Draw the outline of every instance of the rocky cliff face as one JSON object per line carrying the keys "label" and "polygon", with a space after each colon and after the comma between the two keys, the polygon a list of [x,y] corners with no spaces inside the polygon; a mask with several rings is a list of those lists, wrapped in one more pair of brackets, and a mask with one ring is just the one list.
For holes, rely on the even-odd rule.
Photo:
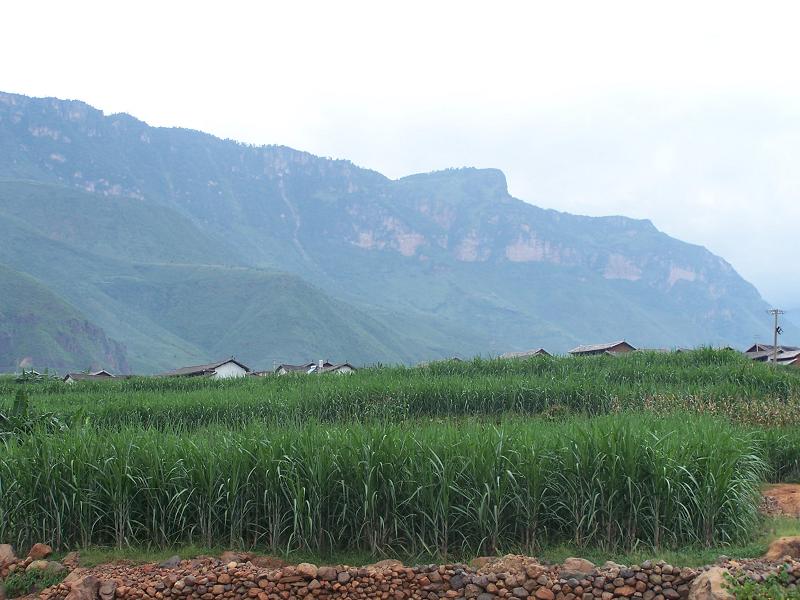
{"label": "rocky cliff face", "polygon": [[84,346],[88,344],[95,349],[86,368],[94,370],[104,368],[113,372],[125,374],[130,372],[129,366],[124,345],[107,337],[104,330],[86,320],[74,319],[69,319],[63,323],[63,328],[55,333],[55,340],[61,350],[71,359],[66,363],[53,365],[59,368],[67,368],[74,363],[75,357],[79,357],[84,351]]}

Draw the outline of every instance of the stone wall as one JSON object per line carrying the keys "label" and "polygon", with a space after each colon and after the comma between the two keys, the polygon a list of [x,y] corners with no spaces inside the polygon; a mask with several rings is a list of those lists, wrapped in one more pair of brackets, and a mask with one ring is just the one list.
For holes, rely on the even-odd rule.
{"label": "stone wall", "polygon": [[53,549],[43,544],[35,544],[24,559],[16,557],[10,545],[0,545],[0,581],[15,572],[37,569],[72,570],[63,582],[40,592],[40,598],[48,600],[289,600],[293,598],[411,600],[611,600],[615,598],[633,598],[645,600],[729,600],[733,597],[725,590],[727,572],[738,580],[761,580],[773,573],[785,571],[785,585],[796,589],[800,583],[800,563],[791,558],[800,547],[800,539],[781,538],[772,544],[766,558],[737,561],[725,558],[714,565],[697,569],[675,567],[663,562],[646,561],[639,565],[626,566],[608,562],[599,567],[584,559],[571,558],[559,565],[543,565],[534,558],[516,555],[477,559],[468,566],[461,564],[406,566],[397,561],[387,560],[366,567],[298,565],[286,565],[279,559],[226,552],[221,558],[203,557],[182,562],[177,556],[160,564],[108,564],[86,569],[77,567],[78,555],[72,552],[59,563],[47,560]]}
{"label": "stone wall", "polygon": [[[545,566],[528,557],[508,556],[501,559],[487,559],[471,566],[457,564],[408,567],[394,561],[386,561],[367,567],[319,567],[306,563],[278,568],[261,568],[250,562],[226,562],[211,558],[183,561],[173,566],[146,565],[140,566],[107,565],[91,569],[76,569],[63,583],[43,591],[40,596],[44,600],[88,600],[98,597],[102,600],[179,600],[289,600],[293,598],[412,600],[464,599],[491,600],[507,598],[511,600],[610,600],[614,598],[641,598],[645,600],[676,600],[690,597],[693,581],[707,569],[678,568],[662,562],[647,562],[629,567],[610,563],[597,567],[582,559],[568,559],[563,565]],[[762,577],[767,573],[783,567],[778,563],[760,563],[754,565],[746,563],[726,563],[725,567],[740,575]],[[800,577],[800,563],[791,561],[786,565],[793,585]]]}

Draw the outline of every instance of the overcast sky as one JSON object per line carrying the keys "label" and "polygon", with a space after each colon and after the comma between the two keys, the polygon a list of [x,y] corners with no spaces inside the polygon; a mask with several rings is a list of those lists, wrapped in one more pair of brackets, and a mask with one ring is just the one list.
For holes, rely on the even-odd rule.
{"label": "overcast sky", "polygon": [[792,2],[611,2],[379,2],[88,2],[17,2],[4,6],[0,30],[0,90],[83,100],[109,113],[125,111],[154,125],[189,127],[256,144],[283,144],[322,155],[348,159],[393,177],[454,166],[498,167],[507,174],[511,194],[540,206],[589,215],[619,214],[652,220],[658,228],[685,241],[704,245],[725,258],[772,303],[800,308],[800,263],[797,244],[800,214],[800,6]]}

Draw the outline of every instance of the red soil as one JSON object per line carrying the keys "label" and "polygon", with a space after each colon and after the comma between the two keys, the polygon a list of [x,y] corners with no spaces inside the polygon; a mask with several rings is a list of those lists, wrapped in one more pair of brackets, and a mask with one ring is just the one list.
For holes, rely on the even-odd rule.
{"label": "red soil", "polygon": [[775,515],[782,515],[800,518],[800,484],[789,484],[783,483],[768,486],[763,491],[765,510],[768,514]]}

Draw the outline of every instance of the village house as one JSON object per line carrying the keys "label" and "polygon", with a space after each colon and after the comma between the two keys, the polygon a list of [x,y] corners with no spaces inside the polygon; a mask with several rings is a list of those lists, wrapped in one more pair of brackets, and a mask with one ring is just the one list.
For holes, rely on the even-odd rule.
{"label": "village house", "polygon": [[[778,365],[791,366],[800,367],[800,350],[786,350],[778,354],[776,361]],[[771,357],[769,359],[772,363],[773,358]]]}
{"label": "village house", "polygon": [[[757,353],[767,351],[772,352],[776,346],[771,345],[771,344],[755,343],[743,352],[746,354]],[[800,347],[788,346],[780,345],[777,347],[779,352],[784,351],[793,351],[800,350]]]}
{"label": "village house", "polygon": [[106,370],[100,370],[98,371],[83,373],[69,373],[61,380],[65,383],[73,383],[77,381],[99,381],[116,378],[115,376]]}
{"label": "village house", "polygon": [[161,376],[168,377],[192,377],[201,376],[216,379],[222,379],[239,377],[243,377],[250,373],[250,368],[232,357],[231,358],[214,363],[203,365],[185,367],[161,374]]}
{"label": "village house", "polygon": [[574,356],[584,356],[604,354],[608,354],[612,355],[636,351],[635,347],[623,340],[617,342],[589,345],[582,345],[572,349],[568,353]]}
{"label": "village house", "polygon": [[278,375],[284,375],[292,373],[297,373],[310,374],[337,373],[342,374],[351,373],[357,370],[353,365],[346,363],[335,364],[325,360],[320,360],[315,363],[306,363],[301,365],[281,364],[276,367],[275,372]]}
{"label": "village house", "polygon": [[355,367],[348,363],[340,363],[342,364],[324,365],[326,364],[312,366],[307,373],[311,374],[313,373],[320,374],[328,373],[347,374],[357,371]]}
{"label": "village house", "polygon": [[746,357],[754,361],[763,362],[767,362],[774,353],[773,351],[769,350],[761,350],[763,351],[746,352],[744,353]]}
{"label": "village house", "polygon": [[317,363],[311,362],[298,365],[288,364],[281,364],[276,367],[274,372],[278,375],[284,375],[292,373],[302,373],[307,374],[311,368],[318,364],[322,364],[323,367],[330,367],[334,365],[328,361],[320,361]]}
{"label": "village house", "polygon": [[525,351],[515,352],[509,352],[505,353],[500,356],[501,359],[520,359],[533,357],[538,356],[550,356],[552,355],[542,348],[537,348],[539,349]]}
{"label": "village house", "polygon": [[419,362],[415,367],[422,368],[435,364],[451,362],[460,363],[465,361],[457,356],[449,357],[426,361]]}
{"label": "village house", "polygon": [[89,375],[101,378],[114,378],[115,376],[111,373],[104,369],[103,369],[95,371],[91,371],[88,373]]}
{"label": "village house", "polygon": [[[755,343],[744,351],[745,356],[755,361],[762,362],[771,362],[776,352],[776,347],[769,344]],[[800,351],[800,347],[788,346],[777,345],[778,364],[782,362],[781,357],[789,354]],[[786,356],[784,360],[788,360],[792,357]]]}

